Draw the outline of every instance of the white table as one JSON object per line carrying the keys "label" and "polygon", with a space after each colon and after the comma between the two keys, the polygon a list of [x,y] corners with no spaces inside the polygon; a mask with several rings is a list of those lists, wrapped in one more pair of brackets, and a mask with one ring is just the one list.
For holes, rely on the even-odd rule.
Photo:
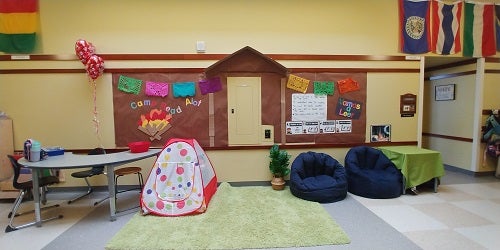
{"label": "white table", "polygon": [[116,203],[114,197],[115,195],[114,168],[121,165],[140,160],[155,156],[160,153],[161,149],[149,149],[149,151],[141,153],[132,153],[129,151],[98,155],[75,154],[68,152],[59,156],[51,156],[44,160],[36,162],[30,162],[23,158],[18,160],[19,164],[32,170],[33,190],[35,217],[36,224],[39,228],[42,224],[40,208],[39,178],[41,170],[46,169],[63,169],[86,168],[98,165],[105,165],[106,169],[109,195],[110,213],[110,221],[116,221],[116,211],[115,213]]}

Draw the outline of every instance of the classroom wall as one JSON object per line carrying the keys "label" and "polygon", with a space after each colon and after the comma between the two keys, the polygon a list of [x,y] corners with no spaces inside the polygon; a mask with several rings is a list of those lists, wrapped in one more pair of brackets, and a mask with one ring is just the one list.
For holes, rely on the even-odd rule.
{"label": "classroom wall", "polygon": [[[330,1],[326,0],[306,1],[295,0],[287,1],[273,1],[259,0],[253,1],[197,0],[191,1],[157,0],[140,1],[132,0],[110,0],[106,1],[92,0],[74,2],[70,1],[40,0],[41,29],[43,34],[42,47],[44,54],[62,54],[71,53],[76,39],[81,38],[93,42],[100,53],[195,53],[195,41],[206,41],[207,53],[231,53],[247,45],[252,47],[263,53],[316,54],[371,54],[375,52],[380,55],[395,54],[398,42],[396,30],[397,20],[397,1],[388,0],[380,1]],[[373,29],[373,20],[377,20],[377,26],[388,29]]]}
{"label": "classroom wall", "polygon": [[[484,88],[483,105],[483,109],[500,109],[500,103],[499,99],[500,89],[500,74],[486,73],[484,77]],[[489,68],[498,70],[500,64],[487,64],[486,66],[487,70]]]}
{"label": "classroom wall", "polygon": [[[445,164],[478,173],[495,171],[497,163],[492,159],[483,157],[485,144],[473,138],[481,134],[481,126],[483,126],[487,116],[481,114],[482,109],[498,109],[500,104],[497,97],[500,92],[500,85],[498,85],[500,74],[492,72],[498,68],[499,63],[484,63],[484,71],[477,71],[478,67],[476,63],[444,69],[430,72],[426,72],[426,77],[450,75],[441,79],[425,81],[425,91],[423,132],[437,135],[470,139],[470,142],[448,138],[431,136],[423,138],[423,146],[441,152]],[[456,93],[455,101],[434,101],[435,86],[455,83]],[[481,83],[476,82],[480,73],[484,79]],[[475,101],[479,97],[482,101],[475,108]],[[466,72],[476,72],[474,75]]]}
{"label": "classroom wall", "polygon": [[[367,99],[367,128],[366,134],[370,135],[370,125],[378,125],[391,124],[391,141],[416,141],[418,137],[417,132],[417,117],[422,111],[417,107],[416,114],[412,117],[401,117],[400,112],[400,96],[409,93],[418,95],[419,91],[419,74],[398,73],[369,73],[367,79],[368,84],[367,91],[368,92]],[[368,136],[366,141],[369,141]]]}
{"label": "classroom wall", "polygon": [[[476,74],[454,77],[430,81],[425,83],[425,102],[423,131],[429,133],[440,135],[467,138],[473,138],[474,111],[475,81]],[[471,165],[473,156],[472,151],[473,143],[453,140],[437,137],[426,137],[423,143],[425,147],[442,152],[443,163],[449,165],[471,171],[475,171],[475,167]],[[455,100],[447,101],[435,101],[435,87],[439,85],[446,85],[449,84],[455,84]]]}
{"label": "classroom wall", "polygon": [[[84,39],[94,44],[98,54],[185,54],[196,53],[195,47],[196,41],[205,41],[207,54],[230,54],[248,45],[265,54],[383,55],[400,55],[398,47],[398,1],[388,0],[331,1],[327,0],[307,1],[290,0],[284,1],[225,1],[121,0],[101,1],[97,0],[75,1],[40,0],[40,28],[37,54],[57,55],[62,58],[74,55],[74,45],[77,39]],[[93,121],[93,88],[85,74],[73,73],[39,73],[35,74],[0,74],[0,110],[5,112],[13,119],[15,150],[21,150],[23,142],[28,138],[40,140],[44,145],[61,146],[70,149],[86,149],[101,145],[107,148],[115,148],[111,80],[111,74],[105,73],[96,82],[96,101],[99,123],[97,135]],[[406,93],[419,94],[419,73],[368,73],[367,106],[367,142],[370,124],[392,124],[392,141],[417,141],[418,109],[415,117],[403,118],[399,117],[399,96]],[[252,181],[269,179],[267,150],[208,150],[208,154],[214,164],[219,179],[223,181]],[[289,61],[278,61],[286,67],[365,68],[393,68],[420,69],[419,61],[394,62],[374,61]],[[180,60],[170,61],[155,60],[151,61],[105,61],[105,68],[206,68],[217,61]],[[84,69],[83,64],[74,60],[53,61],[0,61],[0,69]],[[321,148],[314,151],[330,153],[342,163],[347,148]],[[153,160],[144,160],[137,163],[143,167],[143,173],[148,174]],[[66,178],[66,182],[59,186],[82,186],[81,180]],[[91,180],[97,184],[106,184],[103,176]],[[289,150],[294,157],[308,148]]]}

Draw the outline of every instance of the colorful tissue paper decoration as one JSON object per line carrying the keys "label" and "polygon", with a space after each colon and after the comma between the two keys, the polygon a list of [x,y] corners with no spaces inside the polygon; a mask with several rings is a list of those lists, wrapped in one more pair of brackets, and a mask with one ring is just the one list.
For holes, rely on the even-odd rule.
{"label": "colorful tissue paper decoration", "polygon": [[194,82],[177,82],[172,85],[173,91],[173,96],[176,97],[186,97],[190,96],[191,97],[195,96],[196,92],[196,86]]}
{"label": "colorful tissue paper decoration", "polygon": [[290,74],[288,78],[288,79],[286,87],[291,89],[302,93],[306,93],[308,87],[310,82],[310,80],[291,74]]}
{"label": "colorful tissue paper decoration", "polygon": [[126,93],[133,93],[137,95],[140,93],[143,82],[142,80],[120,75],[118,83],[118,89]]}
{"label": "colorful tissue paper decoration", "polygon": [[221,77],[216,77],[208,79],[203,79],[199,81],[199,85],[201,93],[204,95],[211,93],[214,93],[218,91],[222,90],[222,84],[220,78]]}
{"label": "colorful tissue paper decoration", "polygon": [[325,81],[314,81],[314,94],[319,95],[333,95],[334,93],[334,86],[333,82]]}
{"label": "colorful tissue paper decoration", "polygon": [[360,89],[359,83],[351,78],[348,78],[344,79],[337,81],[339,92],[342,94],[353,91],[356,91]]}
{"label": "colorful tissue paper decoration", "polygon": [[146,81],[146,82],[145,94],[148,96],[155,96],[164,97],[168,95],[169,91],[169,87],[168,83],[158,82]]}

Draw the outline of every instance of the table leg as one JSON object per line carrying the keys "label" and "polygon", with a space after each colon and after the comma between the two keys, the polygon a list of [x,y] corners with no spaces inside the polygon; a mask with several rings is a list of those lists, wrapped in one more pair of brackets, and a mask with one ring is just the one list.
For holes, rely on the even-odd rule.
{"label": "table leg", "polygon": [[42,225],[41,217],[40,204],[40,195],[39,180],[39,176],[40,174],[38,169],[32,169],[32,179],[33,187],[32,191],[33,193],[34,211],[35,215],[35,223],[37,227],[41,227]]}
{"label": "table leg", "polygon": [[500,157],[497,157],[497,163],[496,168],[495,177],[500,178]]}
{"label": "table leg", "polygon": [[402,183],[403,187],[403,191],[402,194],[405,195],[406,193],[406,180],[404,176],[403,177],[403,185]]}
{"label": "table leg", "polygon": [[115,222],[116,218],[116,208],[115,191],[114,172],[114,167],[112,166],[106,166],[107,172],[108,186],[109,198],[110,216],[110,220]]}
{"label": "table leg", "polygon": [[437,193],[438,183],[438,177],[435,177],[434,180],[434,192]]}

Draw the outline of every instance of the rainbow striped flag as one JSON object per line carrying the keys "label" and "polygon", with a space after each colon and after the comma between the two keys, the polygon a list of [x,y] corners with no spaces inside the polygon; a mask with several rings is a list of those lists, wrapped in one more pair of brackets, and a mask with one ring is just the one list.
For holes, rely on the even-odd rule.
{"label": "rainbow striped flag", "polygon": [[0,0],[0,51],[7,53],[31,53],[34,49],[36,41],[36,32],[38,25],[38,0]]}

